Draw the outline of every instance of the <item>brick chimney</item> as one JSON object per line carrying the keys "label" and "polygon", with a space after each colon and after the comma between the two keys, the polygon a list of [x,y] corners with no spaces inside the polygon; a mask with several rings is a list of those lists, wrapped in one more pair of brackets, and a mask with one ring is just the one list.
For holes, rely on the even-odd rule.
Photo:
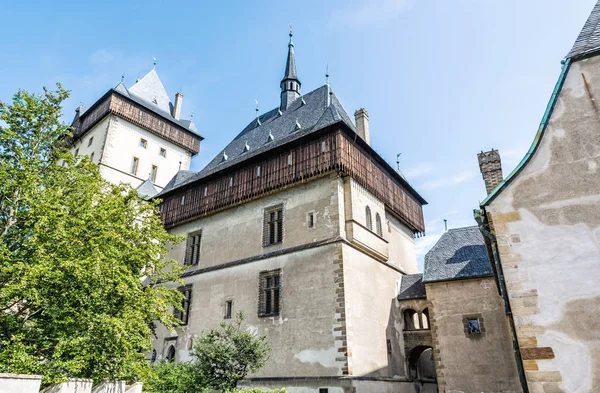
{"label": "brick chimney", "polygon": [[370,141],[369,120],[368,113],[363,107],[354,112],[356,127],[356,132],[362,139],[366,141],[366,143],[370,145]]}
{"label": "brick chimney", "polygon": [[173,109],[173,117],[177,120],[181,119],[180,118],[181,110],[183,95],[181,92],[177,92],[175,96],[175,101]]}
{"label": "brick chimney", "polygon": [[498,150],[491,149],[491,151],[483,152],[483,151],[477,155],[480,169],[486,188],[487,194],[489,194],[498,184],[502,182],[503,178],[500,155]]}

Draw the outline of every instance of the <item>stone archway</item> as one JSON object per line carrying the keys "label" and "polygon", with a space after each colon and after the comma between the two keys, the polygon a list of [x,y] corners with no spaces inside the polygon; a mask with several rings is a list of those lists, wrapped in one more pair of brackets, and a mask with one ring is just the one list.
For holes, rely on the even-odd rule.
{"label": "stone archway", "polygon": [[421,345],[414,348],[406,355],[407,367],[407,375],[412,381],[429,382],[436,382],[435,364],[433,358],[433,347]]}

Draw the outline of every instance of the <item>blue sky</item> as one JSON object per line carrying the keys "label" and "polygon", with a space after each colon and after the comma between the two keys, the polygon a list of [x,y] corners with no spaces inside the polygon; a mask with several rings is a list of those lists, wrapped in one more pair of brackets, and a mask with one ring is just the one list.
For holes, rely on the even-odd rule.
{"label": "blue sky", "polygon": [[566,55],[594,5],[596,0],[364,0],[280,1],[197,2],[193,1],[11,2],[0,6],[3,21],[0,28],[0,100],[7,100],[19,88],[36,91],[60,81],[73,95],[65,105],[65,120],[69,122],[79,101],[88,106],[119,81],[123,73],[128,87],[152,68],[153,56],[158,59],[157,70],[171,97],[180,89],[184,94],[182,117],[192,116],[205,140],[200,153],[193,159],[192,169],[200,169],[254,117],[255,100],[259,100],[261,113],[278,105],[280,80],[283,74],[289,23],[293,24],[297,66],[304,94],[324,84],[325,65],[329,64],[332,87],[350,115],[360,106],[369,110],[372,146],[395,167],[396,153],[401,153],[400,169],[429,203],[425,208],[427,236],[416,243],[420,256],[438,240],[446,217],[451,228],[473,224],[472,210],[485,195],[475,153],[492,148],[500,149],[505,175],[518,163],[532,140],[560,71],[560,60]]}

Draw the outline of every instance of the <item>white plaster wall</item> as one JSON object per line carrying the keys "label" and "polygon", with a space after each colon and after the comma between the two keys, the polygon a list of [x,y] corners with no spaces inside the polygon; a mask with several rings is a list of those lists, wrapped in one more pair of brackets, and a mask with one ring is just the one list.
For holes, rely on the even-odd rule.
{"label": "white plaster wall", "polygon": [[[346,317],[346,325],[348,345],[348,350],[352,353],[349,363],[353,376],[387,377],[404,376],[404,371],[401,360],[392,358],[400,356],[398,351],[389,356],[387,352],[387,339],[400,341],[402,337],[401,327],[393,323],[397,317],[393,314],[395,309],[396,283],[401,277],[401,273],[353,248],[343,244],[343,259]],[[390,363],[395,366],[389,368]]]}
{"label": "white plaster wall", "polygon": [[407,274],[413,274],[418,273],[416,252],[414,239],[412,231],[408,227],[402,223],[387,210],[385,220],[383,227],[384,232],[388,232],[389,264],[397,267]]}
{"label": "white plaster wall", "polygon": [[[155,185],[161,190],[169,182],[179,169],[179,164],[181,160],[181,170],[189,170],[191,154],[183,149],[135,125],[115,116],[111,116],[111,125],[108,132],[102,162],[108,168],[103,170],[109,181],[118,182],[122,181],[131,183],[134,188],[149,177],[152,165],[156,165],[158,169]],[[130,175],[131,164],[134,156],[140,159],[136,176]],[[140,147],[140,138],[147,140],[147,148]],[[159,153],[161,148],[167,149],[167,157],[162,157]]]}
{"label": "white plaster wall", "polygon": [[42,377],[37,375],[7,374],[4,374],[0,373],[0,393],[38,393],[40,388],[41,380]]}
{"label": "white plaster wall", "polygon": [[[74,154],[78,149],[78,157],[82,157],[86,155],[91,157],[91,154],[94,153],[93,163],[98,163],[100,162],[103,150],[104,143],[109,126],[109,117],[106,117],[92,128],[82,137],[76,141],[70,149],[71,153]],[[93,142],[89,145],[90,138]]]}

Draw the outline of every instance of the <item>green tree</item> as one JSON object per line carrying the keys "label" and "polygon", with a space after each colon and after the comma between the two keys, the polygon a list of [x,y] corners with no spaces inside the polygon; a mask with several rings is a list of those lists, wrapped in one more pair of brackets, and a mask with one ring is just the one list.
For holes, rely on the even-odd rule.
{"label": "green tree", "polygon": [[87,157],[77,161],[63,146],[70,133],[69,127],[60,121],[61,104],[69,94],[58,84],[55,91],[45,90],[41,96],[20,90],[9,104],[0,101],[0,372],[43,374],[45,384],[69,377],[106,378],[134,380],[147,376],[150,371],[143,352],[150,349],[155,320],[171,328],[177,324],[169,309],[181,301],[181,293],[160,283],[179,280],[179,267],[167,259],[167,244],[179,242],[179,238],[168,234],[160,222],[156,203],[144,203],[130,186],[111,184],[103,180],[96,166]]}
{"label": "green tree", "polygon": [[256,372],[265,365],[269,357],[270,348],[266,336],[259,336],[243,327],[244,316],[241,311],[232,322],[228,324],[222,322],[219,329],[212,329],[199,337],[192,351],[193,364],[198,375],[202,378],[204,386],[210,389],[225,392],[230,392],[235,390],[239,381],[243,379],[248,373]]}

